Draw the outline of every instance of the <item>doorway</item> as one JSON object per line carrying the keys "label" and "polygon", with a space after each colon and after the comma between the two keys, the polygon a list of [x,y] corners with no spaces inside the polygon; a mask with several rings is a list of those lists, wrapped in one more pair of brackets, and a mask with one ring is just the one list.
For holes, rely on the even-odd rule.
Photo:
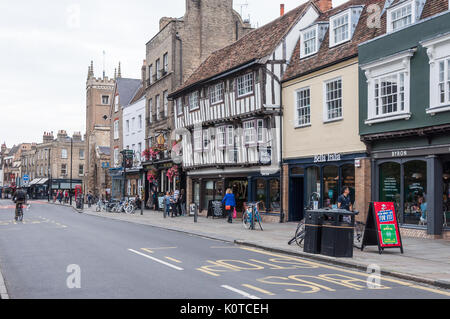
{"label": "doorway", "polygon": [[304,215],[304,177],[295,177],[291,179],[289,193],[290,202],[289,205],[289,222],[297,222],[302,220]]}

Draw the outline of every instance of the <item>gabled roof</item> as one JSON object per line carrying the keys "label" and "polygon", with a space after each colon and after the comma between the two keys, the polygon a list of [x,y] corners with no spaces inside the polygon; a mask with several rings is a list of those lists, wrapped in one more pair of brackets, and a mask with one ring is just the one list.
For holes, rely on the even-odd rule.
{"label": "gabled roof", "polygon": [[145,95],[145,89],[143,85],[141,83],[141,85],[137,91],[136,92],[133,98],[130,102],[130,105],[135,103],[141,100]]}
{"label": "gabled roof", "polygon": [[122,107],[128,106],[134,97],[137,91],[141,85],[141,80],[139,79],[121,78],[117,78],[116,81],[117,91],[115,91],[119,94],[120,100],[119,102]]}
{"label": "gabled roof", "polygon": [[[347,9],[352,6],[360,5],[364,5],[364,7],[351,40],[342,44],[329,48],[329,41],[330,27],[328,30],[318,52],[311,56],[304,58],[300,58],[300,39],[298,42],[294,51],[290,64],[283,77],[284,82],[313,72],[350,58],[357,57],[358,53],[358,45],[362,43],[382,35],[386,33],[386,12],[383,13],[380,20],[381,28],[369,27],[367,22],[370,16],[374,12],[368,12],[368,7],[373,4],[377,4],[381,7],[385,5],[385,0],[351,0],[339,6],[320,15],[317,21],[327,21],[332,16]],[[448,0],[427,0],[423,10],[421,19],[426,18],[448,9]]]}
{"label": "gabled roof", "polygon": [[174,95],[193,85],[244,65],[253,61],[267,57],[274,51],[282,39],[289,31],[312,3],[313,2],[309,1],[299,6],[273,21],[257,29],[251,31],[240,39],[232,44],[211,54],[188,79],[188,80],[169,96]]}
{"label": "gabled roof", "polygon": [[110,156],[111,154],[110,147],[100,146],[97,147],[98,153],[99,155],[103,155]]}
{"label": "gabled roof", "polygon": [[13,156],[19,149],[19,145],[16,146],[15,144],[10,150],[8,154],[8,156]]}

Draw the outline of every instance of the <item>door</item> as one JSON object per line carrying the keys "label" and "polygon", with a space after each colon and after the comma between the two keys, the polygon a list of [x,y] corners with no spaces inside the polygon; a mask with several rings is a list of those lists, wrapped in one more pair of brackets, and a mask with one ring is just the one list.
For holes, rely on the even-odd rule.
{"label": "door", "polygon": [[295,222],[299,221],[303,219],[304,211],[304,177],[297,177],[295,178],[291,178],[290,188],[289,193],[290,202],[289,207],[289,222]]}

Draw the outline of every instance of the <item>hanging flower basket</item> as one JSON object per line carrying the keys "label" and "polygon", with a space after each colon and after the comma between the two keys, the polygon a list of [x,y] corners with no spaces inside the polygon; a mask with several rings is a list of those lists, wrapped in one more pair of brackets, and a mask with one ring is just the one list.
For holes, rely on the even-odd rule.
{"label": "hanging flower basket", "polygon": [[156,174],[157,174],[155,170],[152,170],[147,173],[147,179],[149,183],[153,183],[157,181],[157,177]]}
{"label": "hanging flower basket", "polygon": [[142,156],[144,156],[147,162],[148,161],[151,159],[156,159],[158,154],[161,152],[156,148],[154,147],[151,148],[149,148],[143,151]]}
{"label": "hanging flower basket", "polygon": [[171,182],[173,182],[174,178],[179,176],[179,171],[178,166],[175,165],[168,170],[166,175],[170,181]]}

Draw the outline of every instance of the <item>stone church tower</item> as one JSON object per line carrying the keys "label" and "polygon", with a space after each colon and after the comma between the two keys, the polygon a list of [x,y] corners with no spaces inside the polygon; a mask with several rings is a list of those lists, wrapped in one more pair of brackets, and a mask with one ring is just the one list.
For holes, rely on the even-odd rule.
{"label": "stone church tower", "polygon": [[102,78],[96,78],[94,75],[94,68],[92,61],[88,69],[88,75],[86,85],[86,133],[85,138],[86,142],[85,163],[84,190],[85,194],[92,192],[92,194],[100,196],[105,194],[111,187],[110,178],[108,172],[108,168],[104,163],[109,163],[110,159],[109,145],[110,141],[110,123],[109,119],[110,107],[113,97],[115,83],[115,79],[109,79],[104,74]]}

